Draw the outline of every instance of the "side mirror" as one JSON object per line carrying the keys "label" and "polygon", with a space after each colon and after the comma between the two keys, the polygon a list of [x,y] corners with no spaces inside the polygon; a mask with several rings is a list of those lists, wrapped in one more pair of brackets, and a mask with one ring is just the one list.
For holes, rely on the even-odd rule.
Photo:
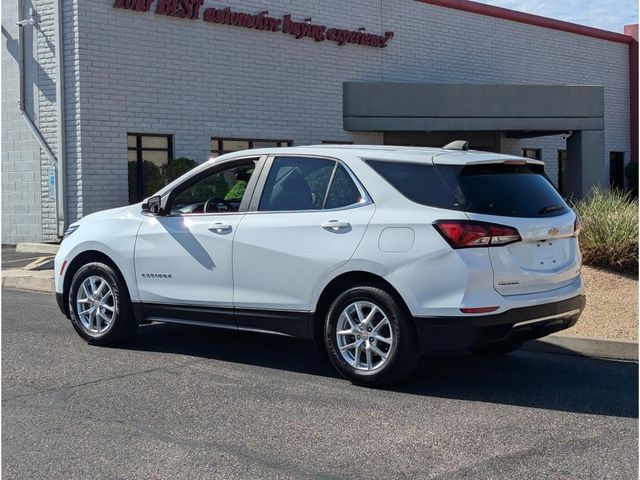
{"label": "side mirror", "polygon": [[155,215],[164,215],[162,204],[162,197],[158,195],[148,198],[146,202],[142,204],[142,212],[148,212]]}

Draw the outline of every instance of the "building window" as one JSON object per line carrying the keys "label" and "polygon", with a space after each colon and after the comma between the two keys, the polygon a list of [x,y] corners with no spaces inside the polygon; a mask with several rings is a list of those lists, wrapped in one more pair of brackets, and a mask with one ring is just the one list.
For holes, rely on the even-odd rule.
{"label": "building window", "polygon": [[326,140],[322,140],[321,143],[322,144],[344,145],[349,145],[353,144],[353,141],[336,141]]}
{"label": "building window", "polygon": [[558,180],[557,187],[559,192],[563,195],[565,195],[565,187],[564,182],[566,169],[566,165],[567,153],[565,149],[559,149],[558,152]]}
{"label": "building window", "polygon": [[164,170],[172,159],[173,145],[172,136],[151,134],[128,134],[128,164],[129,204],[137,203],[162,188],[165,184]]}
{"label": "building window", "polygon": [[610,152],[609,175],[609,179],[610,187],[613,189],[624,190],[624,152]]}
{"label": "building window", "polygon": [[524,148],[520,151],[522,152],[521,156],[523,157],[532,159],[541,160],[542,156],[541,153],[541,149],[529,148]]}
{"label": "building window", "polygon": [[229,139],[211,138],[211,157],[216,157],[224,154],[242,150],[260,148],[285,147],[291,146],[294,142],[291,140],[275,140],[253,139]]}

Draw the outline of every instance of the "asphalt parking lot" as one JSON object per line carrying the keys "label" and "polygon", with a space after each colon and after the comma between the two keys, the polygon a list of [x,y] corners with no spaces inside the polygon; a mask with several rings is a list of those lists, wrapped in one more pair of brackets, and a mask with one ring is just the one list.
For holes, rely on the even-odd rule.
{"label": "asphalt parking lot", "polygon": [[375,390],[357,387],[337,377],[322,354],[303,341],[185,326],[154,324],[141,327],[134,341],[124,349],[89,347],[76,335],[68,321],[59,313],[51,295],[2,290],[2,466],[5,479],[55,478],[76,479],[183,478],[307,478],[544,479],[636,479],[638,468],[638,364],[521,351],[501,360],[462,355],[427,359],[414,380],[391,390]]}

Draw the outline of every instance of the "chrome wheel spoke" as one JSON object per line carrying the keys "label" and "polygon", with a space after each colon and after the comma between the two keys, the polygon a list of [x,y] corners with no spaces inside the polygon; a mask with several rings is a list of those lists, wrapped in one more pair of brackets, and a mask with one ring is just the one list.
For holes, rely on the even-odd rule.
{"label": "chrome wheel spoke", "polygon": [[341,317],[344,317],[347,321],[350,327],[355,330],[357,328],[355,322],[354,324],[353,320],[347,311],[345,310],[341,315]]}
{"label": "chrome wheel spoke", "polygon": [[345,352],[353,349],[356,348],[357,342],[353,342],[353,343],[338,347],[341,352]]}
{"label": "chrome wheel spoke", "polygon": [[362,308],[360,303],[358,302],[359,303],[355,303],[355,309],[358,319],[359,323],[362,323],[365,319],[364,312],[363,314]]}
{"label": "chrome wheel spoke", "polygon": [[386,338],[379,335],[375,335],[374,337],[376,341],[379,341],[387,344],[390,345],[393,343],[391,338]]}
{"label": "chrome wheel spoke", "polygon": [[109,318],[101,312],[99,310],[97,313],[97,316],[103,320],[106,324],[109,324],[111,320],[110,318]]}
{"label": "chrome wheel spoke", "polygon": [[106,294],[102,294],[103,289],[107,286],[107,284],[105,280],[101,281],[100,285],[97,289],[95,293],[95,296],[100,296],[100,299],[103,299]]}
{"label": "chrome wheel spoke", "polygon": [[375,315],[379,310],[377,306],[376,308],[375,304],[371,309],[364,321],[368,324],[372,321],[375,316]]}
{"label": "chrome wheel spoke", "polygon": [[389,325],[388,319],[386,317],[380,321],[373,329],[372,333],[376,334],[377,333],[386,325]]}
{"label": "chrome wheel spoke", "polygon": [[387,354],[381,351],[377,346],[373,345],[371,345],[371,350],[382,359],[385,360],[386,360],[387,356]]}
{"label": "chrome wheel spoke", "polygon": [[373,367],[372,354],[371,346],[370,346],[365,349],[366,354],[367,367],[370,371]]}
{"label": "chrome wheel spoke", "polygon": [[115,312],[115,308],[111,306],[104,304],[103,303],[102,308],[103,308],[107,310],[112,313]]}
{"label": "chrome wheel spoke", "polygon": [[113,293],[109,288],[108,292],[103,295],[101,299],[103,302],[107,300],[106,299],[113,297]]}
{"label": "chrome wheel spoke", "polygon": [[354,334],[351,328],[347,330],[341,330],[337,332],[337,335],[341,336],[350,335],[354,335]]}
{"label": "chrome wheel spoke", "polygon": [[359,363],[362,350],[362,347],[360,343],[358,341],[358,345],[357,343],[354,356],[353,366],[357,368]]}

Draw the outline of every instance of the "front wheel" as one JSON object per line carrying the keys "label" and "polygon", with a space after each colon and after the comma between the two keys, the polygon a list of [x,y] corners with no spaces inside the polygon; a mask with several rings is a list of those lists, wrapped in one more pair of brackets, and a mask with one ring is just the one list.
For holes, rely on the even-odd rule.
{"label": "front wheel", "polygon": [[96,345],[116,345],[132,337],[138,327],[134,317],[128,292],[125,282],[119,273],[109,265],[99,262],[93,262],[85,265],[76,272],[73,278],[68,297],[72,324],[77,333],[88,343]]}
{"label": "front wheel", "polygon": [[337,297],[329,309],[325,321],[324,339],[326,348],[332,363],[339,373],[354,383],[373,386],[390,385],[406,378],[414,371],[419,359],[419,349],[413,326],[404,311],[390,293],[375,286],[361,285],[350,288]]}

